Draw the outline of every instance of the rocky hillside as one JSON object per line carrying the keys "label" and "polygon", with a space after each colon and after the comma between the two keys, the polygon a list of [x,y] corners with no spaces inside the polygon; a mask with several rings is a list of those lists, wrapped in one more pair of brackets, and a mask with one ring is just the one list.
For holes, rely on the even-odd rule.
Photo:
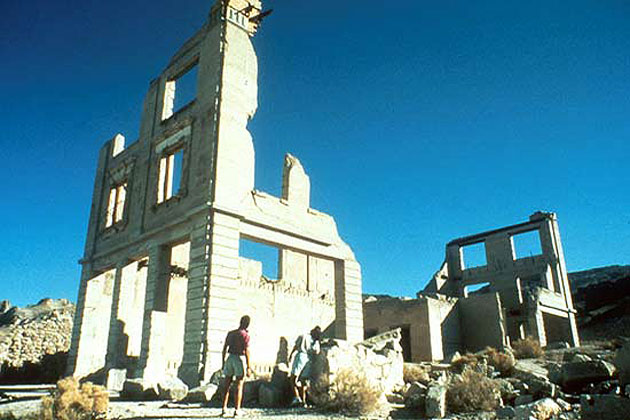
{"label": "rocky hillside", "polygon": [[[24,308],[12,307],[8,301],[0,302],[0,383],[7,383],[31,380],[46,381],[55,377],[62,370],[70,344],[75,305],[64,299],[57,300],[49,299],[43,299],[38,304],[28,306]],[[42,365],[46,365],[46,369],[42,369]]]}
{"label": "rocky hillside", "polygon": [[578,312],[578,322],[581,336],[583,340],[609,339],[621,336],[630,337],[630,266],[609,266],[569,274],[569,278],[573,291],[574,304]]}

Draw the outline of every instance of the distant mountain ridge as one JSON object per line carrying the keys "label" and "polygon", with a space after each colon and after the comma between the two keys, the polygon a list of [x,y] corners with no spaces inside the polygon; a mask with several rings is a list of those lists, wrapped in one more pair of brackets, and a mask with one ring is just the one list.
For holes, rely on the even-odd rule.
{"label": "distant mountain ridge", "polygon": [[608,266],[597,268],[574,272],[568,274],[572,289],[575,290],[597,283],[606,282],[616,282],[622,279],[630,276],[630,265],[611,265],[613,266]]}

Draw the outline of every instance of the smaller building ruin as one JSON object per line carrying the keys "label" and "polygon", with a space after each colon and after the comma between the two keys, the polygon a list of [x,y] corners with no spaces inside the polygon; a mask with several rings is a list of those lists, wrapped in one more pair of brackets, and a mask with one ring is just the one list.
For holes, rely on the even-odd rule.
{"label": "smaller building ruin", "polygon": [[[566,342],[573,346],[579,345],[575,315],[556,215],[552,213],[536,212],[526,222],[457,239],[447,243],[445,262],[423,291],[419,292],[416,299],[383,298],[371,297],[364,301],[365,332],[368,337],[395,327],[402,330],[402,346],[406,361],[440,361],[459,351],[476,351],[488,346],[501,348],[516,340],[530,336],[538,340],[542,346],[555,342]],[[530,241],[536,250],[524,255],[518,245],[521,240]]]}

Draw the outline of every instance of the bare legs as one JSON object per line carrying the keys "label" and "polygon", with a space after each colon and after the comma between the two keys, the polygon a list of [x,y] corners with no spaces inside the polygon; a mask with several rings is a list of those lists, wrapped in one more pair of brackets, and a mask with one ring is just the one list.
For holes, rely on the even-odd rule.
{"label": "bare legs", "polygon": [[[243,377],[236,377],[237,392],[235,400],[235,409],[237,413],[240,410],[242,398],[244,379]],[[229,393],[230,387],[232,383],[232,377],[225,377],[224,383],[225,393],[223,399],[223,408],[222,410],[224,414],[226,413],[229,399]]]}

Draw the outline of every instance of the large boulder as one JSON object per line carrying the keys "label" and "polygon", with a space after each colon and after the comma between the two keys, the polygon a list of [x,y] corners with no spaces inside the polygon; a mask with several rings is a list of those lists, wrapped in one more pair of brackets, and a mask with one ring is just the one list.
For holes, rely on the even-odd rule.
{"label": "large boulder", "polygon": [[610,363],[600,360],[575,362],[565,364],[551,375],[551,380],[560,385],[566,390],[575,391],[579,390],[585,386],[592,383],[596,383],[613,379],[616,374],[616,367]]}
{"label": "large boulder", "polygon": [[178,401],[183,400],[186,396],[188,392],[188,386],[182,381],[178,378],[169,376],[160,380],[157,385],[158,387],[158,398],[162,400],[167,400]]}
{"label": "large boulder", "polygon": [[357,344],[352,345],[342,340],[330,340],[322,344],[322,352],[314,359],[313,370],[315,378],[329,384],[333,383],[336,375],[342,370],[346,369],[365,373],[366,377],[386,395],[404,387],[403,374],[404,363],[400,343],[401,334],[399,328],[376,336]]}

